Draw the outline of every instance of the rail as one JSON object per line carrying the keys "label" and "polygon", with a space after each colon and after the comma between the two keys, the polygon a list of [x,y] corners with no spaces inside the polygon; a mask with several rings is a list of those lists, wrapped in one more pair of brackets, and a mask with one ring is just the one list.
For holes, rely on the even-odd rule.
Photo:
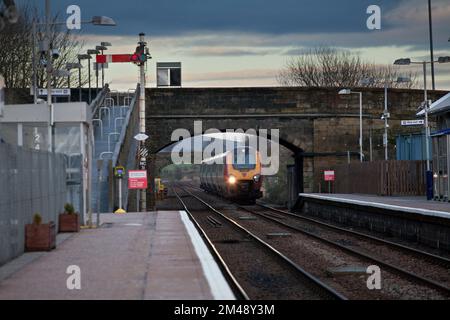
{"label": "rail", "polygon": [[178,186],[178,187],[190,196],[196,199],[213,212],[228,222],[238,230],[247,234],[250,238],[254,240],[271,253],[278,258],[304,278],[308,284],[313,286],[316,292],[326,299],[347,300],[345,296],[335,290],[319,279],[302,268],[285,255],[241,225],[218,210],[201,198],[195,195],[182,187]]}
{"label": "rail", "polygon": [[229,283],[232,287],[234,292],[238,299],[250,300],[248,295],[239,283],[218,251],[203,229],[200,225],[195,219],[185,203],[179,195],[172,186],[172,189],[176,197],[181,204],[196,228],[199,232],[201,236],[205,241],[211,252],[212,252],[213,256],[227,279]]}
{"label": "rail", "polygon": [[140,88],[138,84],[137,87],[135,91],[135,94],[131,102],[129,111],[126,116],[123,122],[122,130],[121,130],[119,138],[114,150],[113,155],[113,159],[112,163],[114,167],[118,165],[119,156],[124,144],[131,116],[134,110],[135,106],[137,102],[137,98],[139,94],[139,92]]}
{"label": "rail", "polygon": [[107,85],[106,83],[105,86],[91,103],[90,106],[91,111],[92,109],[92,118],[96,118],[95,117],[98,112],[101,105],[102,105],[107,94],[108,93],[110,92],[108,83]]}
{"label": "rail", "polygon": [[[383,259],[376,257],[372,254],[367,253],[338,242],[327,238],[320,233],[316,233],[300,227],[293,225],[287,221],[286,222],[279,220],[281,217],[275,217],[259,212],[238,204],[234,203],[238,208],[284,227],[300,233],[326,244],[332,246],[349,253],[354,256],[360,257],[376,263],[377,265],[382,266],[402,276],[409,278],[414,281],[435,289],[442,292],[448,296],[450,293],[450,288],[435,280],[423,276],[405,269]],[[306,220],[293,214],[262,205],[262,207],[281,214],[300,220]],[[420,254],[429,258],[433,256],[420,251]],[[351,233],[347,231],[347,230],[334,228],[339,232]],[[322,226],[331,229],[333,226],[322,224]],[[359,237],[365,237],[365,235],[353,233]],[[385,244],[393,246],[393,243],[383,242]],[[438,262],[449,262],[445,259],[442,259]],[[415,250],[414,253],[419,254],[419,250]],[[319,225],[316,221],[309,221]],[[373,238],[366,237],[367,239],[376,240]],[[381,239],[376,239],[377,242],[381,242]],[[409,252],[413,252],[414,251],[408,248]],[[438,259],[435,255],[432,259]],[[402,249],[407,250],[404,246]]]}

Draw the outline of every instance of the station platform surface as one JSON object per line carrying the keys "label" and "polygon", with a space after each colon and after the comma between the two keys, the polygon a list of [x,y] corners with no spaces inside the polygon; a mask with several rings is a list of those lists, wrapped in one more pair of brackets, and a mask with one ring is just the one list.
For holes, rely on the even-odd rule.
{"label": "station platform surface", "polygon": [[432,200],[428,201],[425,197],[418,197],[408,196],[404,197],[400,196],[396,197],[371,195],[351,194],[334,194],[312,193],[299,193],[301,197],[333,201],[350,204],[369,206],[378,208],[419,214],[444,218],[450,218],[450,203]]}
{"label": "station platform surface", "polygon": [[[211,254],[192,223],[184,211],[160,211],[145,213],[129,213],[121,215],[101,214],[102,227],[95,229],[85,229],[75,234],[58,234],[59,245],[54,251],[42,253],[27,253],[0,267],[0,299],[42,299],[46,300],[63,299],[112,299],[116,300],[127,299],[135,300],[152,299],[172,299],[177,300],[234,299],[234,295]],[[79,266],[81,289],[68,289],[67,282],[72,273],[66,273],[69,266]],[[71,277],[69,282],[74,283]]]}

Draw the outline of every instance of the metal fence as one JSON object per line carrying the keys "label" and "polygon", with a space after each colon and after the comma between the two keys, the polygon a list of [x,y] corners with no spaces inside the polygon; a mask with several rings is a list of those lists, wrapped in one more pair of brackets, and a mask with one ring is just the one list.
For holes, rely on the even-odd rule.
{"label": "metal fence", "polygon": [[[120,165],[126,165],[127,172],[129,170],[137,169],[136,152],[138,148],[138,142],[134,137],[139,131],[139,101],[140,87],[138,84],[135,91],[132,94],[134,95],[128,95],[129,111],[126,116],[118,142],[115,147],[112,159],[112,167]],[[138,205],[134,202],[130,204],[129,202],[129,198],[137,199],[137,190],[128,190],[128,179],[123,179],[122,198],[123,207],[128,211],[137,211]],[[113,187],[113,194],[115,194],[117,186],[117,180],[116,183],[110,183]],[[114,201],[113,207],[118,206],[118,197],[113,197]],[[109,177],[115,180],[111,173],[110,173]]]}
{"label": "metal fence", "polygon": [[334,184],[334,192],[348,194],[356,193],[363,194],[373,194],[383,196],[420,196],[426,194],[426,183],[425,176],[426,170],[425,161],[400,161],[392,160],[390,161],[384,161],[353,163],[344,165],[336,166],[335,171],[336,176]]}
{"label": "metal fence", "polygon": [[34,213],[40,213],[44,223],[51,221],[58,223],[58,213],[62,211],[66,198],[66,162],[63,155],[40,151],[26,149],[0,142],[0,265],[19,255],[24,252],[25,224],[31,223]]}

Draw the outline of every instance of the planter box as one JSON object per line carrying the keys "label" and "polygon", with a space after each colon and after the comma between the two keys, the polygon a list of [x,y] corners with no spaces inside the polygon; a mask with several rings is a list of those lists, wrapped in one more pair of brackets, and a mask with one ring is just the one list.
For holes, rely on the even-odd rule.
{"label": "planter box", "polygon": [[79,214],[74,213],[76,214],[60,214],[59,217],[59,232],[80,232]]}
{"label": "planter box", "polygon": [[26,238],[25,245],[25,251],[50,251],[56,247],[56,227],[54,223],[50,222],[51,223],[38,225],[34,224],[27,224],[25,227],[25,234]]}

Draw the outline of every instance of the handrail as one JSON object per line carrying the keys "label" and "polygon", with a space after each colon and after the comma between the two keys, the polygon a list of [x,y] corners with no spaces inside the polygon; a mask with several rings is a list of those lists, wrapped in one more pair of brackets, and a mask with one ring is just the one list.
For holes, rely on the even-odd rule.
{"label": "handrail", "polygon": [[90,106],[91,111],[92,109],[92,117],[94,118],[97,113],[99,108],[102,104],[106,96],[106,94],[110,92],[108,83],[107,85],[106,83],[105,86],[101,91],[91,103]]}
{"label": "handrail", "polygon": [[121,133],[115,147],[114,152],[112,159],[112,163],[114,167],[118,165],[118,160],[120,152],[121,149],[124,142],[131,115],[132,114],[136,104],[137,104],[137,99],[139,95],[140,89],[139,83],[135,89],[135,94],[132,101],[131,102],[129,111],[127,114],[123,123]]}

